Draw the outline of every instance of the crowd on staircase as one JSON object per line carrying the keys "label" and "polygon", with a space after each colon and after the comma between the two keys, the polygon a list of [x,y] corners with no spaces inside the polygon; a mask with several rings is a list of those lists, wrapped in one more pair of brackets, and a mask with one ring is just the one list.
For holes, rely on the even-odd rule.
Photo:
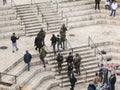
{"label": "crowd on staircase", "polygon": [[94,83],[90,84],[89,83],[88,90],[115,90],[115,84],[117,79],[116,77],[116,73],[115,69],[116,71],[116,66],[112,64],[111,65],[107,64],[108,65],[100,64],[101,65],[98,64],[99,69],[99,73],[96,73],[94,79],[93,78],[93,82]]}

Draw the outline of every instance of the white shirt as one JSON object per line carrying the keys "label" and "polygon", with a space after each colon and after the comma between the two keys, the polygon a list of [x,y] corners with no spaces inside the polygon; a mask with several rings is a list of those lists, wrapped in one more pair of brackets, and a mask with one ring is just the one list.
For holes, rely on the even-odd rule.
{"label": "white shirt", "polygon": [[116,10],[118,6],[118,4],[113,2],[111,6],[113,10]]}

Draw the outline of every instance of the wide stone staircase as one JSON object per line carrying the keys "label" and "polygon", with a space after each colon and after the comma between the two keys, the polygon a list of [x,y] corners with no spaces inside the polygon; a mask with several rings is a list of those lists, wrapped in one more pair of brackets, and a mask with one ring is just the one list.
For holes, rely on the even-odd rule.
{"label": "wide stone staircase", "polygon": [[64,13],[62,14],[63,18],[66,22],[66,26],[67,25],[69,29],[74,29],[79,28],[85,26],[97,25],[102,24],[116,25],[120,25],[119,17],[120,11],[120,9],[118,8],[116,13],[116,17],[113,17],[109,16],[111,12],[111,10],[105,10],[104,1],[101,1],[101,6],[100,4],[101,10],[95,10],[94,8],[95,4],[94,6],[94,0],[88,0],[90,1],[83,0],[79,0],[81,1],[75,1],[67,2],[57,3],[59,4],[58,8],[59,6],[59,12],[60,12]]}
{"label": "wide stone staircase", "polygon": [[40,30],[42,27],[43,29],[44,30],[48,32],[56,32],[60,31],[61,25],[62,27],[63,22],[61,18],[61,17],[53,4],[49,2],[42,2],[40,3],[34,3],[31,5],[32,4],[18,5],[17,4],[16,9],[18,16],[19,18],[20,16],[21,21],[23,26],[25,26],[25,30],[26,36],[33,36],[37,34]]}
{"label": "wide stone staircase", "polygon": [[46,66],[48,67],[44,68],[41,61],[38,57],[40,56],[36,54],[31,56],[33,56],[33,58],[31,62],[31,66],[30,71],[27,71],[26,64],[24,62],[23,57],[21,58],[12,65],[5,70],[4,72],[0,73],[1,77],[1,81],[0,90],[27,90],[27,89],[29,85],[32,90],[43,90],[44,87],[44,90],[47,90],[53,87],[58,85],[58,83],[55,79],[54,72],[51,71],[51,66],[47,64],[47,60],[46,62]]}
{"label": "wide stone staircase", "polygon": [[2,7],[1,5],[0,10],[0,29],[1,27],[0,32],[0,38],[4,38],[9,37],[11,36],[13,32],[18,33],[16,34],[20,36],[25,34],[24,31],[24,27],[21,26],[21,22],[20,18],[17,17],[16,11],[13,7],[12,9],[10,5],[5,6],[7,7]]}
{"label": "wide stone staircase", "polygon": [[39,8],[39,9],[41,12],[43,16],[43,21],[46,25],[47,23],[47,32],[56,32],[60,31],[60,29],[63,23],[63,21],[61,17],[59,12],[57,10],[55,6],[55,5],[50,2],[42,2],[44,3],[39,3],[37,4]]}
{"label": "wide stone staircase", "polygon": [[[97,71],[98,73],[98,68],[99,58],[97,58],[94,54],[94,50],[92,49],[87,45],[82,45],[84,46],[74,47],[73,49],[73,55],[77,53],[78,53],[80,54],[82,58],[81,71],[81,75],[79,75],[79,76],[75,74],[75,75],[77,79],[77,84],[84,83],[92,81],[94,76]],[[55,59],[56,57],[53,58],[54,54],[51,53],[50,57],[48,57],[50,61],[48,63],[52,65],[53,68],[52,71],[55,71],[55,75],[57,80],[61,83],[58,84],[61,86],[69,86],[70,84],[69,79],[67,73],[67,66],[66,57],[67,57],[69,52],[72,52],[71,50],[67,50],[59,52],[64,56],[64,61],[62,65],[62,70],[60,75],[58,72],[57,66],[58,66],[56,59],[55,61]]]}
{"label": "wide stone staircase", "polygon": [[25,28],[25,32],[26,36],[34,35],[35,34],[39,32],[42,27],[42,21],[41,16],[38,15],[36,6],[34,5],[28,4],[24,4],[26,5],[18,5],[17,4],[16,9],[18,16],[19,17],[20,17],[22,24]]}

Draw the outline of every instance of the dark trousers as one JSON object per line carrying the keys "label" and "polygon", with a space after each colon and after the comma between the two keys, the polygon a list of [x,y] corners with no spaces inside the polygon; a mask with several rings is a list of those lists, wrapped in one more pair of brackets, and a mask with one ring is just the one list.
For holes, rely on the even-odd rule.
{"label": "dark trousers", "polygon": [[44,67],[45,68],[46,67],[44,59],[44,57],[40,57],[41,61],[42,60]]}
{"label": "dark trousers", "polygon": [[62,62],[58,62],[58,72],[61,73],[62,67]]}
{"label": "dark trousers", "polygon": [[115,17],[116,13],[116,10],[112,10],[110,16],[114,15]]}
{"label": "dark trousers", "polygon": [[6,0],[3,0],[3,5],[4,5],[8,2]]}
{"label": "dark trousers", "polygon": [[70,90],[74,90],[75,84],[76,83],[71,83],[71,87]]}
{"label": "dark trousers", "polygon": [[27,70],[30,71],[30,63],[27,63]]}
{"label": "dark trousers", "polygon": [[56,43],[52,43],[53,49],[54,54],[56,54]]}
{"label": "dark trousers", "polygon": [[98,8],[100,11],[100,3],[96,2],[95,5],[95,10]]}

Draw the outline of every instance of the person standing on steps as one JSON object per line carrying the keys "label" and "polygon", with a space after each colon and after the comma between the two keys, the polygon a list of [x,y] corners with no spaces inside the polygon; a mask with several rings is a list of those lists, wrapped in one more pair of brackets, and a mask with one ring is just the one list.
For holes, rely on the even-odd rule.
{"label": "person standing on steps", "polygon": [[28,51],[27,49],[25,56],[24,54],[24,61],[27,65],[27,70],[30,71],[30,64],[32,57],[32,56]]}
{"label": "person standing on steps", "polygon": [[47,52],[44,48],[43,46],[40,52],[40,58],[42,61],[45,69],[45,67],[46,67],[44,58],[46,57],[47,53]]}
{"label": "person standing on steps", "polygon": [[111,4],[111,12],[110,16],[112,16],[112,14],[115,18],[117,7],[118,9],[118,5],[116,1],[112,1],[114,2]]}
{"label": "person standing on steps", "polygon": [[95,11],[98,7],[98,10],[100,10],[100,4],[101,0],[95,0]]}
{"label": "person standing on steps", "polygon": [[53,34],[50,40],[51,40],[51,46],[52,44],[54,54],[56,54],[56,45],[57,39],[55,35],[56,34]]}
{"label": "person standing on steps", "polygon": [[14,46],[16,49],[16,51],[18,51],[17,42],[15,41],[19,39],[19,37],[16,37],[14,32],[12,36],[11,35],[12,47],[12,51],[14,54]]}

